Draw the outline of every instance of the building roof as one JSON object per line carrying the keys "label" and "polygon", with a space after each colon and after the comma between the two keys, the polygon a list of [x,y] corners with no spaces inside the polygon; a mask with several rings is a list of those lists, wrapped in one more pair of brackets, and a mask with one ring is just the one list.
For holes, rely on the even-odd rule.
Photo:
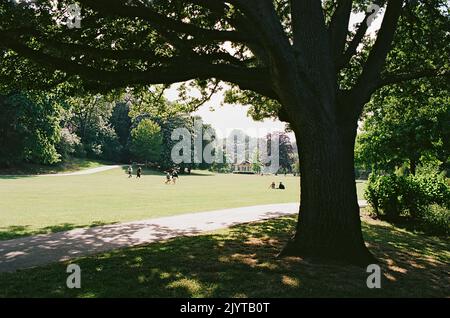
{"label": "building roof", "polygon": [[245,162],[238,163],[234,163],[234,165],[244,165],[253,164],[248,160],[243,161]]}

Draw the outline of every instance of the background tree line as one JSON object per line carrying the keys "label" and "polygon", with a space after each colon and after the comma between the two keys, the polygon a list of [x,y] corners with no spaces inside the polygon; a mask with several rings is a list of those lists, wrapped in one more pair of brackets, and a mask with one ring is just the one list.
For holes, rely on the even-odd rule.
{"label": "background tree line", "polygon": [[[170,102],[163,97],[162,90],[157,89],[134,94],[128,93],[117,96],[91,94],[75,97],[60,98],[54,94],[31,94],[16,92],[0,96],[0,167],[12,167],[27,163],[50,165],[62,163],[73,158],[86,158],[121,163],[144,163],[153,168],[164,170],[177,166],[182,172],[189,172],[193,169],[208,169],[219,172],[232,172],[232,165],[229,159],[231,154],[227,154],[226,139],[219,140],[212,126],[202,123],[201,131],[202,137],[202,153],[208,144],[214,144],[213,153],[222,156],[222,162],[208,163],[204,161],[198,163],[194,162],[194,140],[199,132],[194,127],[195,120],[201,122],[201,118],[191,114],[186,106]],[[275,132],[262,138],[252,141],[270,143],[270,139],[276,136],[279,140],[280,160],[280,173],[291,173],[296,170],[295,162],[298,161],[295,150],[296,145],[291,143],[289,136],[284,132]],[[180,140],[172,140],[172,132],[178,128],[186,128],[191,134],[191,163],[175,164],[171,157],[172,148]],[[254,162],[254,172],[264,172],[261,162],[265,159],[256,153],[257,149],[248,149],[251,138],[242,131],[234,131],[230,134],[238,134],[243,142],[247,160]]]}

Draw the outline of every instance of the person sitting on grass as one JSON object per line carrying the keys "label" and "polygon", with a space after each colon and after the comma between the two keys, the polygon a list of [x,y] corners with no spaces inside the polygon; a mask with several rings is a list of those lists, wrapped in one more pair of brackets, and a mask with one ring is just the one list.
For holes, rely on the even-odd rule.
{"label": "person sitting on grass", "polygon": [[280,181],[278,188],[279,189],[284,190],[285,188],[284,184],[281,182]]}
{"label": "person sitting on grass", "polygon": [[142,169],[140,166],[137,170],[137,178],[141,178],[142,170]]}
{"label": "person sitting on grass", "polygon": [[276,187],[276,186],[275,182],[272,182],[269,187],[269,189],[275,189]]}
{"label": "person sitting on grass", "polygon": [[128,177],[131,178],[132,178],[132,176],[133,170],[131,165],[129,166],[127,172],[128,170]]}

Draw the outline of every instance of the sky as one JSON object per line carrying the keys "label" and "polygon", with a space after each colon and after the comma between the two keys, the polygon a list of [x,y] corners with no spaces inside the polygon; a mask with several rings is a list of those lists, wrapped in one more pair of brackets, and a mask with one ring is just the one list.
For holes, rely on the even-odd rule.
{"label": "sky", "polygon": [[[278,120],[267,119],[263,121],[255,121],[246,114],[250,106],[223,104],[223,90],[211,96],[211,99],[198,109],[194,114],[202,117],[204,123],[209,124],[215,129],[219,138],[225,137],[234,129],[238,129],[242,130],[248,135],[252,137],[259,137],[264,136],[269,132],[285,130],[285,123]],[[384,11],[381,11],[368,30],[368,33],[373,35],[376,30],[378,30],[381,24]],[[169,100],[174,102],[178,97],[176,85],[165,91],[165,97]],[[357,14],[352,14],[348,28],[352,29],[354,24],[362,21],[364,17],[364,12]],[[296,140],[294,134],[290,133],[289,135],[292,140]]]}
{"label": "sky", "polygon": [[[250,106],[246,105],[226,104],[223,103],[223,92],[218,92],[195,112],[192,114],[201,116],[204,123],[212,125],[216,131],[219,138],[225,138],[234,129],[238,129],[242,130],[248,135],[252,137],[258,137],[265,136],[267,133],[277,131],[285,131],[285,123],[278,120],[267,119],[263,121],[255,121],[250,117],[246,115]],[[165,97],[172,101],[176,100],[178,96],[176,85],[165,91]],[[289,135],[293,137],[295,135],[291,134]]]}

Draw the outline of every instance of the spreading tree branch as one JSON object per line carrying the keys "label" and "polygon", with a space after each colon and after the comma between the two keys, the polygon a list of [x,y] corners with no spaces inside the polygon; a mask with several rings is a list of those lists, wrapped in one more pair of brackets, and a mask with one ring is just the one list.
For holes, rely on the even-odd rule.
{"label": "spreading tree branch", "polygon": [[423,78],[439,77],[443,77],[447,81],[450,83],[450,70],[434,69],[426,69],[405,73],[388,73],[383,75],[378,82],[375,89],[378,89],[388,85],[398,84],[400,83]]}
{"label": "spreading tree branch", "polygon": [[[369,13],[365,15],[363,20],[359,25],[357,30],[351,41],[349,42],[347,47],[344,53],[338,58],[337,57],[336,68],[337,72],[348,66],[352,57],[356,55],[358,48],[362,41],[368,29],[368,20],[371,14],[373,13]],[[372,2],[377,5],[381,6],[386,2],[381,0],[376,0]],[[398,3],[403,1],[397,0]]]}
{"label": "spreading tree branch", "polygon": [[403,3],[402,1],[394,0],[390,0],[387,5],[386,12],[375,43],[366,61],[361,74],[351,93],[352,97],[357,109],[354,109],[358,115],[362,110],[362,108],[376,89],[378,83],[388,54],[391,49],[394,36],[399,18],[401,16]]}
{"label": "spreading tree branch", "polygon": [[10,36],[4,32],[0,32],[3,39],[1,45],[12,49],[21,55],[33,61],[38,63],[51,70],[60,70],[70,75],[77,75],[88,81],[98,83],[99,86],[106,86],[110,88],[116,88],[136,84],[169,84],[186,81],[197,78],[202,79],[216,78],[237,85],[243,89],[253,90],[259,93],[276,99],[277,97],[272,88],[269,81],[268,70],[264,68],[248,68],[240,67],[224,64],[213,64],[206,62],[200,58],[191,60],[188,64],[185,59],[182,63],[174,63],[168,66],[154,67],[149,67],[146,71],[110,70],[105,70],[83,65],[72,61],[47,54],[39,50],[35,50],[22,43],[17,39]]}
{"label": "spreading tree branch", "polygon": [[123,4],[123,1],[117,0],[80,0],[79,2],[97,11],[102,14],[108,14],[123,17],[136,18],[143,18],[158,31],[165,31],[169,30],[178,33],[191,35],[195,38],[195,42],[201,41],[208,43],[212,41],[217,41],[222,42],[227,41],[240,42],[245,43],[253,40],[244,34],[236,31],[230,31],[207,29],[185,22],[170,18],[146,6],[128,6]]}
{"label": "spreading tree branch", "polygon": [[336,69],[338,69],[339,58],[344,54],[344,52],[348,31],[348,26],[350,18],[352,8],[353,0],[343,0],[339,2],[339,3],[331,19],[329,27],[329,32],[332,52]]}

